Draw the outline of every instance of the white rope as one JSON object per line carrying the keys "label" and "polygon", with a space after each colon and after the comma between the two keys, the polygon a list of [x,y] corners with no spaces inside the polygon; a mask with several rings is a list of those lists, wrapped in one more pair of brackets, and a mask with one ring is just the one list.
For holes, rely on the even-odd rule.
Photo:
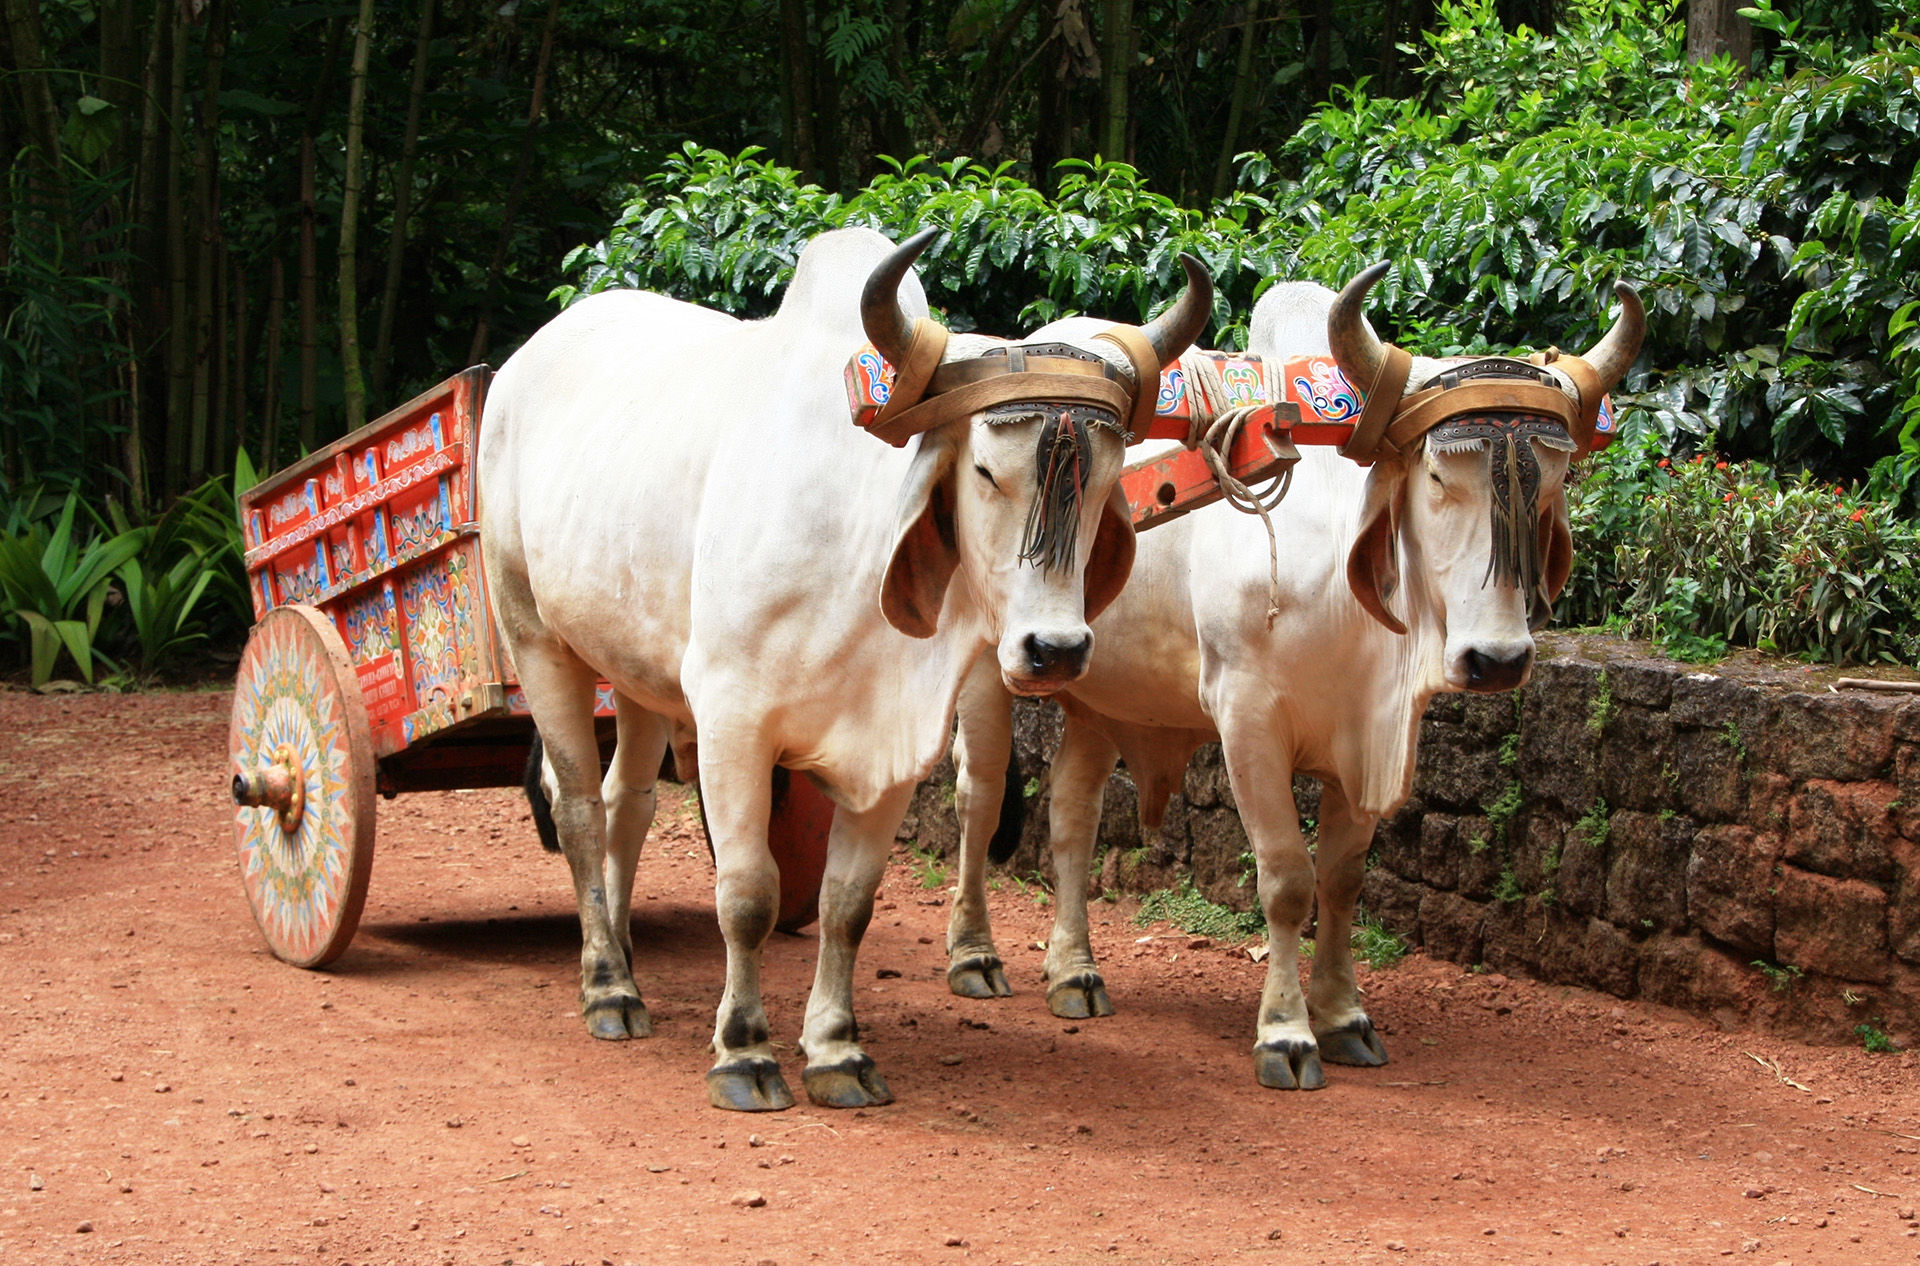
{"label": "white rope", "polygon": [[1249,405],[1227,407],[1228,393],[1216,362],[1203,352],[1181,358],[1186,375],[1192,420],[1183,446],[1190,450],[1199,450],[1229,505],[1244,513],[1259,515],[1269,540],[1270,584],[1266,622],[1270,629],[1280,612],[1277,555],[1277,536],[1269,513],[1281,503],[1291,486],[1291,467],[1282,470],[1259,490],[1234,477],[1225,460],[1242,426],[1261,406]]}

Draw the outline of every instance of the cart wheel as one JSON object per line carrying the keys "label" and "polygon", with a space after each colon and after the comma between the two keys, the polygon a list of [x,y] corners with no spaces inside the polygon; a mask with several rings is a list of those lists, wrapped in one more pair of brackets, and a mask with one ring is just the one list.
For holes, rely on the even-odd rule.
{"label": "cart wheel", "polygon": [[[818,919],[818,903],[834,806],[809,780],[775,766],[768,840],[780,873],[781,902],[775,929],[792,934]],[[713,856],[712,836],[702,798],[698,800],[702,828]]]}
{"label": "cart wheel", "polygon": [[346,647],[330,618],[308,605],[273,608],[253,629],[237,674],[229,741],[237,843],[243,881],[256,922],[276,957],[297,966],[315,968],[331,962],[347,948],[360,918],[368,886],[374,842],[375,761],[364,699]]}

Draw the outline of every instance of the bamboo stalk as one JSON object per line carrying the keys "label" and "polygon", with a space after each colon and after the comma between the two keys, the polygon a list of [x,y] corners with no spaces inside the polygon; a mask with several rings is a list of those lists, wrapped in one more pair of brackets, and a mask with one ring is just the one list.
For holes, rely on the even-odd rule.
{"label": "bamboo stalk", "polygon": [[375,400],[386,400],[391,353],[391,337],[400,288],[422,109],[429,70],[434,9],[434,0],[422,0],[400,164],[395,180],[394,207],[371,379]]}
{"label": "bamboo stalk", "polygon": [[282,259],[276,254],[271,258],[266,341],[266,351],[262,441],[257,466],[262,472],[278,469],[277,450],[280,436],[281,416],[281,367],[285,302],[285,271]]}
{"label": "bamboo stalk", "polygon": [[373,18],[373,0],[361,0],[356,26],[352,60],[341,217],[338,244],[338,294],[344,405],[348,432],[360,427],[366,421],[364,380],[362,375],[358,324],[357,243],[360,203],[364,177],[364,142],[366,86]]}

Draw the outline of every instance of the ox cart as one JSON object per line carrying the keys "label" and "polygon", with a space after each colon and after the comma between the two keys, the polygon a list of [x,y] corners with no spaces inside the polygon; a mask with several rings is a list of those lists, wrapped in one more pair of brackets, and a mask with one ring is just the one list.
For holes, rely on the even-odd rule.
{"label": "ox cart", "polygon": [[[518,785],[535,728],[493,617],[479,543],[474,463],[489,370],[476,366],[240,494],[239,505],[255,622],[237,674],[229,743],[237,845],[244,887],[259,928],[275,955],[296,966],[321,967],[345,952],[359,921],[371,875],[376,797],[410,791]],[[1328,405],[1312,375],[1262,365],[1259,357],[1214,353],[1209,391],[1241,414],[1231,434],[1216,435],[1213,466],[1196,450],[1181,450],[1130,466],[1121,484],[1142,530],[1221,497],[1216,467],[1248,485],[1282,475],[1298,456],[1293,442],[1343,444],[1353,429],[1342,404]],[[781,870],[781,927],[798,928],[814,917],[833,805],[806,778],[778,776],[769,838]],[[1177,365],[1163,374],[1155,424],[1146,438],[1185,439],[1195,396]],[[604,755],[613,741],[613,695],[603,681],[595,702]]]}

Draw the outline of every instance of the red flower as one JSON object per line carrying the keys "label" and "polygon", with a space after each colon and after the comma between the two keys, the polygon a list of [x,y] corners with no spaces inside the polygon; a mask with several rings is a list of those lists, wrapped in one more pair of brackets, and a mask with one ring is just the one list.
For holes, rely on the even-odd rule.
{"label": "red flower", "polygon": [[1866,510],[1863,508],[1856,509],[1850,517],[1850,521],[1858,522],[1863,521],[1866,515]]}
{"label": "red flower", "polygon": [[1728,468],[1728,463],[1725,461],[1716,462],[1715,469],[1718,470],[1724,470]]}
{"label": "red flower", "polygon": [[1670,461],[1666,458],[1662,458],[1656,463],[1659,468],[1665,469],[1670,467]]}
{"label": "red flower", "polygon": [[1730,503],[1738,495],[1737,492],[1731,491],[1723,496],[1723,502]]}

